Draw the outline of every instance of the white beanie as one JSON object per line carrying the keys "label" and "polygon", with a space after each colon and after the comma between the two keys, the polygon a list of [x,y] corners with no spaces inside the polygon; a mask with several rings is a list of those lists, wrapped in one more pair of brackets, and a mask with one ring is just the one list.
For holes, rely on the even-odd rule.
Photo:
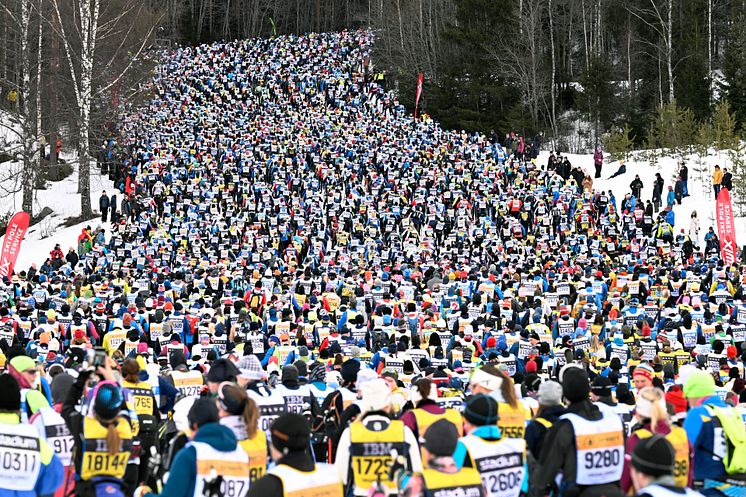
{"label": "white beanie", "polygon": [[390,390],[385,380],[379,379],[375,379],[365,383],[360,388],[362,399],[360,407],[363,413],[375,411],[380,411],[386,409],[390,404]]}

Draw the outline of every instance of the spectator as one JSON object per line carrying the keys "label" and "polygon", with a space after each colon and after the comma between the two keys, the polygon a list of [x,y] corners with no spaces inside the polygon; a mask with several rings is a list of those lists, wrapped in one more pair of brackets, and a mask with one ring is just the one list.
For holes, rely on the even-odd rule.
{"label": "spectator", "polygon": [[664,184],[664,181],[660,174],[661,173],[656,173],[656,178],[654,182],[653,191],[653,196],[652,198],[654,209],[656,213],[660,210],[662,203],[662,196]]}
{"label": "spectator", "polygon": [[719,165],[716,165],[712,174],[712,181],[716,199],[721,188],[723,176],[723,173]]}
{"label": "spectator", "polygon": [[598,144],[594,153],[595,178],[601,178],[601,171],[603,163],[604,156],[600,146]]}
{"label": "spectator", "polygon": [[106,223],[107,219],[108,210],[110,205],[110,200],[107,195],[106,191],[103,191],[101,196],[99,199],[99,205],[101,213],[101,221]]}
{"label": "spectator", "polygon": [[641,197],[641,193],[643,188],[643,184],[639,177],[639,175],[635,175],[635,179],[631,182],[630,187],[632,191],[633,196],[639,199]]}
{"label": "spectator", "polygon": [[71,266],[71,267],[75,267],[79,260],[78,254],[76,252],[73,247],[70,247],[66,256],[65,259]]}
{"label": "spectator", "polygon": [[732,191],[732,174],[727,168],[723,168],[723,176],[721,182],[721,187],[727,189],[729,192]]}
{"label": "spectator", "polygon": [[681,178],[683,185],[683,197],[685,198],[689,196],[688,189],[688,167],[684,164],[682,164],[679,174]]}
{"label": "spectator", "polygon": [[675,202],[675,193],[673,187],[674,186],[669,185],[668,189],[667,198],[667,208],[672,208]]}
{"label": "spectator", "polygon": [[678,205],[680,205],[684,194],[683,186],[683,182],[680,176],[678,176],[675,185],[674,192],[675,196],[675,200]]}

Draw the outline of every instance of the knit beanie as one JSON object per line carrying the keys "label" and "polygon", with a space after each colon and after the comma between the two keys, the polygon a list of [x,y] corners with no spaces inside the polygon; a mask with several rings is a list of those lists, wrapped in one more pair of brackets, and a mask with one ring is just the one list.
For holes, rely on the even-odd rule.
{"label": "knit beanie", "polygon": [[562,385],[553,380],[549,380],[542,383],[539,388],[537,400],[541,406],[545,406],[547,407],[560,405],[562,400],[563,390]]}
{"label": "knit beanie", "polygon": [[188,422],[190,427],[196,425],[198,428],[206,424],[219,421],[219,412],[214,398],[202,397],[195,400],[187,415]]}
{"label": "knit beanie", "polygon": [[496,424],[499,418],[498,413],[498,405],[495,399],[485,394],[478,394],[472,396],[467,399],[463,413],[464,419],[473,425],[477,426],[492,425]]}
{"label": "knit beanie", "polygon": [[307,421],[303,416],[293,413],[286,413],[281,415],[275,420],[270,429],[272,446],[285,453],[292,451],[304,451],[308,446],[310,438],[310,429]]}
{"label": "knit beanie", "polygon": [[642,376],[652,382],[654,375],[654,370],[648,363],[642,363],[635,367],[633,374],[633,378],[638,376]]}
{"label": "knit beanie", "polygon": [[455,425],[446,419],[441,419],[429,426],[424,435],[424,440],[423,444],[430,454],[437,456],[452,456],[457,446],[459,436],[458,431]]}
{"label": "knit beanie", "polygon": [[663,436],[657,435],[639,441],[635,446],[631,455],[631,464],[633,468],[642,473],[649,476],[656,477],[667,475],[672,475],[674,470],[675,455],[672,445]]}
{"label": "knit beanie", "polygon": [[712,396],[715,392],[715,384],[714,379],[711,374],[705,371],[699,370],[692,373],[687,379],[683,389],[684,396],[687,398],[699,398]]}
{"label": "knit beanie", "polygon": [[681,388],[677,385],[673,385],[666,394],[665,397],[666,402],[672,406],[676,414],[686,413],[687,409],[687,402],[683,395]]}
{"label": "knit beanie", "polygon": [[0,377],[0,411],[19,411],[21,408],[21,399],[20,388],[16,380],[9,374],[2,374]]}
{"label": "knit beanie", "polygon": [[607,377],[597,376],[593,381],[591,388],[592,393],[600,397],[610,397],[612,393],[611,385],[611,381]]}
{"label": "knit beanie", "polygon": [[590,381],[586,372],[584,369],[576,368],[569,368],[564,372],[562,385],[565,398],[571,402],[579,402],[587,399],[590,391]]}
{"label": "knit beanie", "polygon": [[117,384],[110,382],[102,382],[96,389],[96,394],[94,402],[94,412],[103,420],[109,421],[115,419],[119,413],[124,402],[124,398],[121,388]]}

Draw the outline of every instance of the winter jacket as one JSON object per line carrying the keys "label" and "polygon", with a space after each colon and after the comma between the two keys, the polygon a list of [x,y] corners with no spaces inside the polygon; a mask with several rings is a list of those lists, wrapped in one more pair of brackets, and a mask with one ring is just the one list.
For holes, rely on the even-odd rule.
{"label": "winter jacket", "polygon": [[721,169],[715,169],[712,174],[712,179],[713,185],[720,185],[722,182],[723,177],[723,173]]}
{"label": "winter jacket", "polygon": [[[625,460],[622,478],[620,482],[623,491],[628,492],[632,487],[632,481],[630,472],[631,464],[631,454],[634,448],[640,439],[636,432],[640,429],[644,429],[652,432],[650,421],[645,423],[635,425],[626,441]],[[656,428],[655,433],[664,436],[671,432],[671,427],[663,421],[660,421]],[[689,482],[691,483],[693,470],[690,455],[689,473]],[[690,453],[691,455],[691,443],[690,445]]]}
{"label": "winter jacket", "polygon": [[[547,489],[554,484],[556,475],[562,472],[565,484],[574,481],[577,470],[576,451],[575,447],[576,439],[572,424],[567,420],[558,420],[550,429],[545,439],[537,473],[531,477],[529,492],[529,497],[535,497],[547,495]],[[573,489],[562,488],[563,494],[568,491],[579,497],[621,497],[622,494],[617,482],[605,485],[587,486],[576,486],[577,492]],[[602,419],[603,415],[599,408],[587,400],[569,405],[567,413],[572,413],[592,421]]]}
{"label": "winter jacket", "polygon": [[110,205],[110,200],[108,196],[104,195],[102,195],[99,199],[99,206],[101,211],[103,211],[108,210],[108,209]]}
{"label": "winter jacket", "polygon": [[715,429],[709,412],[705,406],[727,407],[723,400],[716,395],[706,399],[702,405],[692,408],[688,411],[683,425],[693,449],[694,467],[694,480],[701,480],[708,479],[720,480],[726,476],[725,468],[721,459],[713,456],[715,440]]}
{"label": "winter jacket", "polygon": [[[18,491],[10,490],[0,487],[0,497],[33,497],[51,495],[62,485],[65,473],[63,465],[52,449],[47,444],[42,438],[39,451],[41,465],[34,490],[25,491]],[[0,413],[0,424],[5,425],[20,425],[20,419],[18,415],[13,413]]]}
{"label": "winter jacket", "polygon": [[[147,493],[145,497],[155,497],[159,495],[165,497],[193,497],[197,478],[196,457],[196,449],[191,446],[187,446],[177,453],[170,468],[169,478],[161,494]],[[192,441],[206,443],[218,451],[227,452],[235,450],[238,444],[237,440],[231,429],[216,423],[209,423],[200,427]]]}

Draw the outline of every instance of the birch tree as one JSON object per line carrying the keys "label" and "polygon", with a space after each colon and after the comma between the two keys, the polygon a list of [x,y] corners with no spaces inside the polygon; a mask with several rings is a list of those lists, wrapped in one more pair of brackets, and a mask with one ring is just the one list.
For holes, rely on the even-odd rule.
{"label": "birch tree", "polygon": [[[4,194],[22,193],[21,209],[33,216],[34,184],[39,164],[36,152],[39,142],[34,132],[40,125],[40,109],[37,84],[35,95],[32,86],[32,63],[33,59],[31,51],[32,41],[31,33],[32,11],[36,10],[30,0],[21,0],[11,9],[11,3],[3,4],[1,12],[15,25],[19,42],[16,57],[20,62],[20,70],[16,77],[6,82],[18,93],[17,112],[8,114],[5,122],[0,121],[0,125],[10,133],[21,145],[16,156],[21,158],[22,165],[19,171],[11,167],[10,174],[17,175],[12,187],[5,187]],[[36,57],[41,63],[41,52],[37,49]],[[37,82],[41,75],[36,71]]]}
{"label": "birch tree", "polygon": [[[78,164],[79,168],[78,191],[81,196],[81,218],[87,219],[92,216],[90,197],[90,174],[92,159],[90,146],[92,105],[96,99],[102,97],[125,77],[147,46],[151,45],[156,22],[146,23],[150,16],[143,2],[132,1],[124,3],[98,0],[50,0],[53,8],[59,38],[66,59],[76,106]],[[108,41],[110,49],[104,54],[100,54],[102,41]],[[141,32],[142,25],[144,21],[145,33]]]}

